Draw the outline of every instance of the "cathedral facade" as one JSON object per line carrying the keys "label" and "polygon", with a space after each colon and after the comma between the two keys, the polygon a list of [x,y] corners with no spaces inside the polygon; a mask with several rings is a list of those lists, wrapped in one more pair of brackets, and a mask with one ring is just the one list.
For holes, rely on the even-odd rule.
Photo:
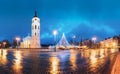
{"label": "cathedral facade", "polygon": [[40,20],[37,15],[37,13],[35,10],[35,14],[33,18],[32,19],[31,32],[32,33],[30,37],[29,35],[24,38],[23,39],[23,43],[22,41],[20,47],[23,48],[40,48],[41,47],[40,42]]}

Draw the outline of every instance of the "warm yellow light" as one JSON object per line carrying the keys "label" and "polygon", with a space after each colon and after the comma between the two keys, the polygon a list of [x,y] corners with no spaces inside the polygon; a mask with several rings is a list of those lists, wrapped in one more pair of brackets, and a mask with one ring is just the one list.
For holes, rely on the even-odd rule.
{"label": "warm yellow light", "polygon": [[[3,50],[2,48],[0,56],[1,55],[1,61],[0,62],[4,65],[7,63],[7,50]],[[1,54],[2,54],[2,55]]]}
{"label": "warm yellow light", "polygon": [[108,43],[107,45],[106,43],[106,47],[109,47]]}
{"label": "warm yellow light", "polygon": [[6,42],[3,42],[3,45],[6,45]]}
{"label": "warm yellow light", "polygon": [[102,40],[100,43],[103,44]]}
{"label": "warm yellow light", "polygon": [[51,68],[50,72],[53,74],[58,74],[58,70],[59,60],[57,57],[51,57],[50,59],[51,65],[51,66],[50,70]]}
{"label": "warm yellow light", "polygon": [[112,54],[113,53],[115,52],[115,49],[110,49]]}
{"label": "warm yellow light", "polygon": [[0,48],[0,55],[1,57],[2,50]]}
{"label": "warm yellow light", "polygon": [[90,65],[91,69],[89,70],[94,71],[95,71],[94,66],[95,68],[97,64],[98,65],[97,61],[98,57],[95,56],[98,55],[96,50],[91,50],[90,59]]}
{"label": "warm yellow light", "polygon": [[20,41],[20,37],[16,37],[16,40],[19,41]]}
{"label": "warm yellow light", "polygon": [[113,46],[116,46],[116,44],[117,43],[113,42]]}
{"label": "warm yellow light", "polygon": [[87,48],[87,46],[83,46],[83,48]]}
{"label": "warm yellow light", "polygon": [[16,74],[22,74],[22,70],[21,72],[22,67],[21,62],[22,64],[22,58],[21,51],[15,51],[15,54],[14,55],[16,59],[13,61],[15,61],[13,66],[13,70],[14,70]]}
{"label": "warm yellow light", "polygon": [[100,58],[103,58],[105,56],[104,53],[104,49],[100,49]]}
{"label": "warm yellow light", "polygon": [[77,66],[76,64],[77,56],[76,58],[77,53],[76,55],[77,52],[73,50],[71,50],[70,53],[70,60],[72,67],[71,65],[72,70],[76,70]]}
{"label": "warm yellow light", "polygon": [[90,60],[92,64],[97,62],[96,53],[96,51],[95,50],[91,50]]}

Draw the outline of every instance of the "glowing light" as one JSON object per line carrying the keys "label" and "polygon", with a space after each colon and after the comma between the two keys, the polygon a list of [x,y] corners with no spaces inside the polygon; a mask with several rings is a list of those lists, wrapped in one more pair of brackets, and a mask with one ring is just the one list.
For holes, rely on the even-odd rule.
{"label": "glowing light", "polygon": [[100,58],[103,58],[105,56],[104,53],[104,49],[100,49]]}
{"label": "glowing light", "polygon": [[16,37],[16,40],[19,41],[20,41],[20,37]]}
{"label": "glowing light", "polygon": [[67,60],[69,55],[70,55],[69,51],[64,51],[66,52],[63,51],[61,52],[60,53],[59,51],[58,56],[62,62],[66,61],[66,58]]}
{"label": "glowing light", "polygon": [[72,38],[76,38],[75,34]]}
{"label": "glowing light", "polygon": [[115,49],[111,49],[111,53],[114,53],[115,51]]}
{"label": "glowing light", "polygon": [[51,57],[50,59],[51,65],[51,66],[50,70],[51,68],[50,72],[53,74],[58,74],[58,70],[59,60],[57,57]]}
{"label": "glowing light", "polygon": [[53,33],[53,35],[57,35],[58,34],[57,30],[54,30]]}
{"label": "glowing light", "polygon": [[17,45],[17,49],[18,47],[18,42],[20,41],[20,37],[16,37]]}
{"label": "glowing light", "polygon": [[5,42],[3,42],[4,48],[7,43]]}
{"label": "glowing light", "polygon": [[7,53],[7,50],[3,50],[3,48],[0,52],[1,53],[0,56],[1,58],[0,63],[4,65],[7,64],[8,60],[7,62],[7,55],[6,57]]}
{"label": "glowing light", "polygon": [[88,47],[84,45],[83,47],[82,45],[82,48],[86,48]]}
{"label": "glowing light", "polygon": [[85,58],[89,58],[90,56],[90,50],[85,50],[85,53],[83,52]]}
{"label": "glowing light", "polygon": [[77,67],[76,62],[76,58],[77,60],[76,54],[77,52],[73,50],[71,50],[70,55],[70,61],[72,66],[70,67],[74,70],[76,70]]}
{"label": "glowing light", "polygon": [[97,39],[98,38],[94,37],[91,39],[95,42]]}
{"label": "glowing light", "polygon": [[115,47],[117,45],[114,41],[112,45]]}
{"label": "glowing light", "polygon": [[0,48],[0,55],[1,57],[2,50]]}
{"label": "glowing light", "polygon": [[109,47],[108,43],[107,45],[106,43],[106,47]]}
{"label": "glowing light", "polygon": [[90,65],[91,69],[89,70],[94,71],[95,71],[94,66],[95,68],[97,64],[98,65],[97,61],[98,63],[97,59],[99,58],[95,56],[99,55],[98,54],[96,50],[98,49],[94,50],[95,49],[91,50],[90,59]]}
{"label": "glowing light", "polygon": [[95,50],[91,50],[91,52],[90,59],[92,64],[97,62],[96,53],[96,51]]}
{"label": "glowing light", "polygon": [[13,61],[15,61],[13,66],[13,70],[14,70],[16,74],[22,74],[22,70],[21,72],[22,67],[21,62],[22,64],[22,58],[21,51],[15,51],[15,54],[14,55],[16,59]]}

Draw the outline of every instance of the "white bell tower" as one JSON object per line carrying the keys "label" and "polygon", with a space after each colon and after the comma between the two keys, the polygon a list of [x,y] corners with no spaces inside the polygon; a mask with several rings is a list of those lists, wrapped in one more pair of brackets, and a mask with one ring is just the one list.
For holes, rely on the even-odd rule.
{"label": "white bell tower", "polygon": [[40,42],[40,20],[37,16],[37,12],[35,10],[35,15],[32,20],[32,35],[31,48],[40,48],[41,47]]}

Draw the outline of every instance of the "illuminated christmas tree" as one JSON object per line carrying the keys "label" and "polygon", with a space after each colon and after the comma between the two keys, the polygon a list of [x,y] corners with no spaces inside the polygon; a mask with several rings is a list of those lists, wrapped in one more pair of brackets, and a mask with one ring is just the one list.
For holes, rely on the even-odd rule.
{"label": "illuminated christmas tree", "polygon": [[69,46],[69,44],[64,34],[64,32],[62,36],[62,37],[58,44],[56,45],[59,46]]}

